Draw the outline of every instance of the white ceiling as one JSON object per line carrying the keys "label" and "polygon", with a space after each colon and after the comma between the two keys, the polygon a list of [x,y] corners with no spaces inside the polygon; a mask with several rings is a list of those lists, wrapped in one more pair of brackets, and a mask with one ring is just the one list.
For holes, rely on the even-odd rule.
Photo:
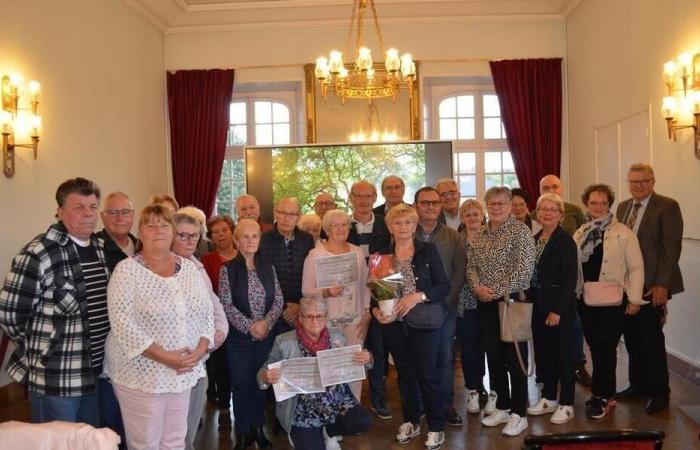
{"label": "white ceiling", "polygon": [[[174,33],[211,30],[234,29],[261,29],[275,27],[329,26],[348,23],[352,7],[352,0],[122,0],[166,33]],[[523,20],[556,20],[565,18],[582,0],[375,0],[377,12],[381,22],[386,23],[424,22],[446,20],[454,21]]]}

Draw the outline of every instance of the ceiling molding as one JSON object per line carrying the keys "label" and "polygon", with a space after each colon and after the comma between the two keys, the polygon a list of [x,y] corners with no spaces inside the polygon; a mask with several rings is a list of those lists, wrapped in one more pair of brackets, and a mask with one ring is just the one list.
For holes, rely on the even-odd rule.
{"label": "ceiling molding", "polygon": [[167,28],[168,28],[166,24],[160,20],[157,15],[152,12],[145,7],[140,0],[123,0],[121,1],[130,7],[162,32],[166,32]]}
{"label": "ceiling molding", "polygon": [[562,18],[565,19],[584,1],[582,0],[571,0],[565,7],[561,13]]}

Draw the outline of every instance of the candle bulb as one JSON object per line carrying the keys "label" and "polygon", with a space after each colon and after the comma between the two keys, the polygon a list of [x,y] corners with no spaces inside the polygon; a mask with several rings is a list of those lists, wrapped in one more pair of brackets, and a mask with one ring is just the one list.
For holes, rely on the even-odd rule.
{"label": "candle bulb", "polygon": [[41,87],[40,83],[34,80],[30,81],[29,81],[27,88],[30,95],[30,100],[33,101],[38,101],[38,97]]}

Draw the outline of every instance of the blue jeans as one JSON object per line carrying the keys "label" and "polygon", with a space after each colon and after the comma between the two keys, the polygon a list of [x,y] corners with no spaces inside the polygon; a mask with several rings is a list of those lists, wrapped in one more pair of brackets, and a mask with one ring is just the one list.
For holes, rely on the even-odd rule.
{"label": "blue jeans", "polygon": [[100,426],[109,428],[116,432],[121,437],[121,443],[120,448],[126,448],[126,442],[125,431],[120,408],[111,381],[107,378],[98,378],[98,401]]}
{"label": "blue jeans", "polygon": [[30,392],[30,398],[32,421],[34,423],[44,423],[57,420],[77,423],[82,422],[99,428],[99,419],[98,396],[94,394],[90,395],[71,397],[41,394],[34,392]]}
{"label": "blue jeans", "polygon": [[461,348],[461,362],[465,385],[468,390],[475,390],[483,388],[483,378],[485,374],[485,355],[479,322],[478,312],[475,308],[474,310],[463,310],[463,317],[457,317],[456,331],[457,339],[459,339]]}
{"label": "blue jeans", "polygon": [[[352,435],[368,431],[372,424],[372,418],[366,410],[357,404],[344,415],[336,417],[334,423],[326,425],[327,434],[332,437],[340,436]],[[311,450],[325,450],[326,448],[322,428],[306,428],[291,426],[290,435],[296,449]]]}
{"label": "blue jeans", "polygon": [[384,340],[382,333],[381,326],[376,319],[372,316],[365,342],[366,349],[372,354],[374,362],[373,368],[369,370],[367,374],[370,392],[370,398],[372,402],[385,401],[386,387],[384,378],[386,370],[387,363]]}

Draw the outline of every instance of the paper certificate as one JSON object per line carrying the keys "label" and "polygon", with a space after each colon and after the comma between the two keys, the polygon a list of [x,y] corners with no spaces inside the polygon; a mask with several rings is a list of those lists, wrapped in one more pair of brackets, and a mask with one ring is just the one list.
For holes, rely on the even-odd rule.
{"label": "paper certificate", "polygon": [[344,254],[320,257],[315,259],[316,278],[317,280],[316,287],[320,289],[332,287],[338,285],[346,285],[356,283],[359,278],[357,256],[354,252],[349,252]]}
{"label": "paper certificate", "polygon": [[328,386],[362,380],[366,378],[364,365],[359,365],[353,361],[353,355],[361,350],[360,344],[328,350],[318,351],[317,356],[320,378],[323,386]]}
{"label": "paper certificate", "polygon": [[268,365],[268,369],[275,368],[279,368],[281,372],[280,382],[273,384],[276,400],[279,402],[287,399],[299,393],[305,394],[310,393],[325,392],[325,389],[321,382],[317,360],[315,357],[307,357],[303,358],[292,358]]}

